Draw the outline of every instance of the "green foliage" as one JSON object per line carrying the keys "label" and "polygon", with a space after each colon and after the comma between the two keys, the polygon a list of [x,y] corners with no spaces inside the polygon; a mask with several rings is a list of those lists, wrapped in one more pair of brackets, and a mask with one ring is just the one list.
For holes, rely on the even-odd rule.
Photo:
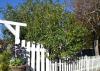
{"label": "green foliage", "polygon": [[21,39],[26,38],[28,40],[34,41],[40,43],[42,43],[46,49],[50,52],[50,57],[48,58],[53,59],[67,57],[74,55],[84,47],[86,43],[84,38],[89,34],[87,34],[88,30],[78,22],[75,18],[75,17],[74,13],[66,13],[63,6],[59,4],[47,3],[33,3],[31,0],[26,3],[22,4],[22,5],[15,9],[12,7],[8,7],[6,11],[5,12],[5,17],[7,20],[11,20],[20,22],[24,22],[27,23],[27,28],[26,28],[23,30],[21,30]]}
{"label": "green foliage", "polygon": [[23,60],[19,58],[12,58],[10,61],[10,66],[18,66],[23,65]]}
{"label": "green foliage", "polygon": [[8,71],[9,69],[9,63],[10,55],[10,51],[6,50],[1,53],[0,54],[0,71]]}

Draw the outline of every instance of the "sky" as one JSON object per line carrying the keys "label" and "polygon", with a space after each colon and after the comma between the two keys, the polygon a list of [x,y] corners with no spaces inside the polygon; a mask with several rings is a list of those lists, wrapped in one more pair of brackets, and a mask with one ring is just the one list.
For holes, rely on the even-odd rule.
{"label": "sky", "polygon": [[[23,2],[23,0],[0,0],[0,8],[2,8],[2,9],[6,7],[8,5],[6,4],[10,4],[14,7],[15,7]],[[1,24],[0,25],[0,40],[3,36],[2,31],[3,28]],[[72,11],[72,7],[69,6],[67,9],[70,11]],[[0,20],[3,19],[3,16],[0,12]],[[67,4],[70,4],[70,0],[66,0]],[[58,0],[61,2],[59,3],[63,3],[65,1],[63,0]],[[54,0],[54,1],[55,1],[56,0]]]}
{"label": "sky", "polygon": [[[21,4],[23,0],[0,0],[0,8],[4,8],[8,5],[6,4],[10,4],[15,7],[19,4]],[[2,19],[2,14],[0,14],[0,19]]]}
{"label": "sky", "polygon": [[[0,0],[0,8],[3,8],[1,9],[6,8],[7,4],[10,4],[15,7],[23,2],[21,1],[23,0]],[[0,24],[0,38],[1,40],[3,36],[2,31],[4,27],[3,28],[2,24]],[[3,19],[3,16],[0,12],[0,20]]]}

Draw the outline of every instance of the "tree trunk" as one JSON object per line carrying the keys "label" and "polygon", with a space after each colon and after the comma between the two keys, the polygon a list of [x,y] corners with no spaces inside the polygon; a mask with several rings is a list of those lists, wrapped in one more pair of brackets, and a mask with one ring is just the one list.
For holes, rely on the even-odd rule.
{"label": "tree trunk", "polygon": [[98,56],[99,54],[99,47],[98,49],[99,39],[98,41],[99,38],[97,34],[95,32],[94,34],[94,46],[95,56]]}
{"label": "tree trunk", "polygon": [[96,56],[99,55],[99,51],[98,44],[98,40],[97,38],[94,42],[95,47],[94,45],[95,53]]}

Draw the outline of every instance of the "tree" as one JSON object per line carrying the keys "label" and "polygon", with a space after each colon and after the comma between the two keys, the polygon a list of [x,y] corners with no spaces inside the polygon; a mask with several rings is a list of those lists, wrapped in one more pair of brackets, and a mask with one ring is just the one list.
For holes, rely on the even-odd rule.
{"label": "tree", "polygon": [[98,40],[100,37],[99,38],[100,34],[98,33],[100,33],[99,29],[100,31],[100,0],[80,0],[82,1],[78,0],[74,0],[76,1],[75,4],[75,9],[77,18],[90,30],[90,32],[94,33],[91,35],[94,35],[94,43],[95,55],[99,55],[98,44]]}
{"label": "tree", "polygon": [[26,2],[19,6],[15,9],[13,7],[9,6],[8,7],[5,11],[4,13],[5,17],[5,19],[10,20],[21,22],[23,22],[27,23],[27,28],[26,28],[23,30],[21,30],[21,38],[26,38],[28,40],[34,41],[40,43],[42,43],[47,50],[49,51],[50,55],[50,57],[48,58],[53,59],[67,57],[71,57],[71,56],[76,54],[79,51],[83,49],[86,43],[85,44],[85,39],[84,39],[87,35],[88,30],[83,26],[81,25],[79,21],[75,19],[75,17],[74,13],[68,13],[64,11],[64,7],[63,6],[59,4],[55,4],[50,2],[46,3],[41,3],[32,2],[32,0],[28,0],[28,2]]}

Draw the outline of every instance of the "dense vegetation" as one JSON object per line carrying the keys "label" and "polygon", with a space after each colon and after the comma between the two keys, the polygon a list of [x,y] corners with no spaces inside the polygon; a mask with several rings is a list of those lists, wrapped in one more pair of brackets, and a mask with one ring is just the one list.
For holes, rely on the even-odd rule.
{"label": "dense vegetation", "polygon": [[[85,47],[86,43],[86,39],[85,39],[89,34],[87,29],[82,25],[80,21],[79,21],[75,18],[75,14],[74,13],[70,13],[66,12],[64,6],[58,3],[54,4],[51,0],[47,2],[33,2],[32,0],[28,0],[21,5],[16,8],[11,7],[13,6],[8,5],[6,10],[4,11],[3,11],[5,19],[14,21],[27,23],[27,28],[23,28],[21,31],[21,39],[25,39],[37,42],[38,43],[42,43],[47,50],[49,51],[50,55],[50,57],[48,58],[53,59],[67,57],[75,55],[76,53],[80,51]],[[9,34],[4,33],[7,35]]]}

